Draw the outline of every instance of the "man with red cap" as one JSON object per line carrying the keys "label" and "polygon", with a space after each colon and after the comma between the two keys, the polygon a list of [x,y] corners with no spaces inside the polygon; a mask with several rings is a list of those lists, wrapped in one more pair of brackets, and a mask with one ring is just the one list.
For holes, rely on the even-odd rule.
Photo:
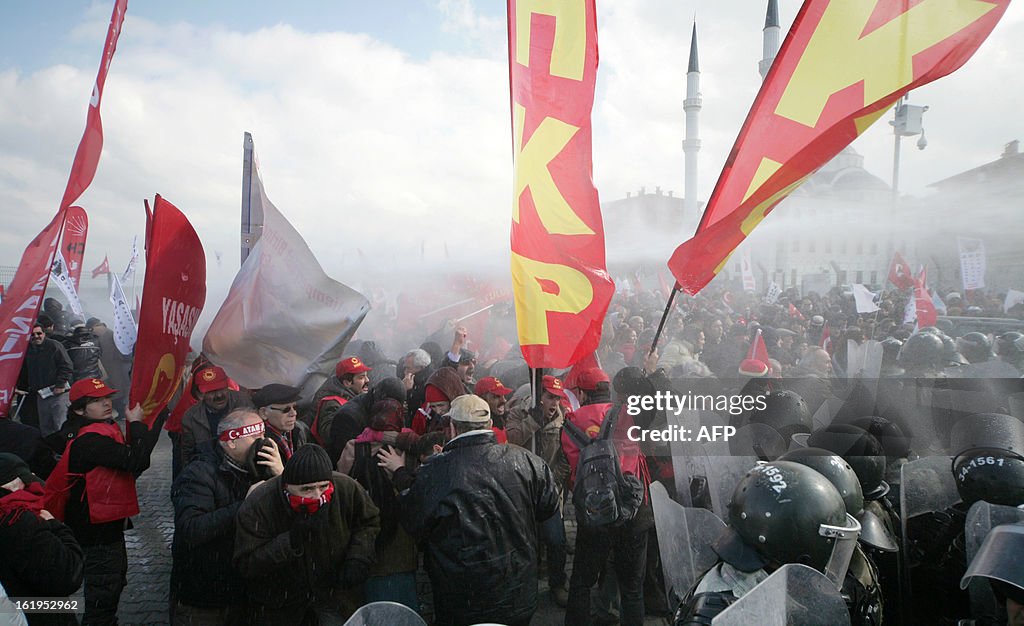
{"label": "man with red cap", "polygon": [[372,369],[356,356],[348,356],[343,358],[336,364],[334,376],[327,379],[314,394],[313,405],[315,413],[311,429],[314,437],[321,445],[325,445],[330,436],[332,423],[341,407],[353,398],[367,391],[369,387],[369,373]]}
{"label": "man with red cap", "polygon": [[180,445],[182,463],[186,464],[198,455],[197,445],[216,439],[218,421],[237,408],[252,408],[252,402],[246,393],[232,389],[232,381],[221,367],[211,366],[198,371],[194,377],[194,383],[200,394],[199,401],[188,409],[182,417]]}
{"label": "man with red cap", "polygon": [[507,443],[506,423],[507,411],[507,396],[513,392],[512,388],[505,387],[498,378],[491,376],[480,379],[475,385],[472,393],[483,398],[489,405],[493,422],[492,427],[499,443]]}
{"label": "man with red cap", "polygon": [[123,531],[132,527],[129,518],[139,512],[135,483],[136,477],[149,466],[151,452],[157,441],[164,417],[158,417],[150,429],[143,421],[143,410],[138,404],[127,411],[128,440],[114,421],[111,397],[118,392],[94,377],[73,383],[69,393],[70,406],[67,420],[59,433],[67,445],[60,461],[46,482],[45,508],[70,527],[83,548],[85,559],[85,624],[117,624],[116,613],[127,570],[127,557]]}
{"label": "man with red cap", "polygon": [[445,416],[450,409],[452,401],[459,396],[466,395],[464,384],[462,379],[455,369],[448,367],[443,367],[434,371],[428,379],[425,388],[425,403],[414,416],[411,427],[417,434],[422,435],[428,432],[447,429],[447,420]]}

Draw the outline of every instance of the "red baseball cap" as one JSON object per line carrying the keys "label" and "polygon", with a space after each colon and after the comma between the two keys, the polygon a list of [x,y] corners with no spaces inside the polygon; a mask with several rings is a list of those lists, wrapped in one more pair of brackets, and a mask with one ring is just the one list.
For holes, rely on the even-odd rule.
{"label": "red baseball cap", "polygon": [[214,366],[200,370],[195,376],[195,385],[201,393],[207,393],[228,388],[230,381],[225,371],[221,367]]}
{"label": "red baseball cap", "polygon": [[562,398],[566,398],[566,394],[563,385],[562,380],[552,375],[545,375],[542,379],[542,386],[545,391]]}
{"label": "red baseball cap", "polygon": [[95,378],[86,378],[76,382],[71,386],[69,394],[69,400],[73,403],[82,398],[103,398],[118,393],[117,390],[108,387],[102,380]]}
{"label": "red baseball cap", "polygon": [[513,392],[512,388],[505,387],[501,381],[495,377],[486,377],[479,380],[474,387],[474,394],[481,396],[485,393],[492,393],[499,396],[504,396]]}
{"label": "red baseball cap", "polygon": [[340,378],[342,376],[348,374],[357,374],[372,371],[372,368],[367,366],[357,357],[345,357],[338,362],[335,369],[335,375]]}
{"label": "red baseball cap", "polygon": [[578,388],[588,391],[596,390],[598,382],[610,382],[608,375],[601,368],[589,368],[580,372],[577,378],[577,384]]}

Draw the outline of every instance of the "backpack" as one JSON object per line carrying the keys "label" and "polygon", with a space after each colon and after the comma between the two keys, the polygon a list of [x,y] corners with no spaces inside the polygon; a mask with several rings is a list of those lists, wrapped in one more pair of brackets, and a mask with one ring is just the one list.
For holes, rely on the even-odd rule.
{"label": "backpack", "polygon": [[578,426],[568,419],[564,420],[564,427],[569,437],[580,450],[577,464],[576,479],[573,489],[573,502],[576,508],[578,522],[591,527],[603,527],[620,525],[632,519],[640,508],[644,495],[644,486],[637,476],[622,473],[619,457],[611,437],[620,407],[615,405],[605,416],[597,436],[592,439]]}

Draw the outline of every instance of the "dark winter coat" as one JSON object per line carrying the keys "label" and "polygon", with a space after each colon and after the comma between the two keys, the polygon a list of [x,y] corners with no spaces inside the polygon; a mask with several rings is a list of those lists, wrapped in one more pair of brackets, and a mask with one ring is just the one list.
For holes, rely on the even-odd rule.
{"label": "dark winter coat", "polygon": [[432,457],[420,467],[416,482],[403,497],[402,523],[410,534],[424,545],[425,565],[433,586],[436,612],[440,618],[458,623],[496,622],[509,623],[527,619],[535,612],[537,605],[537,525],[556,513],[558,502],[557,490],[552,472],[539,457],[519,447],[497,444],[492,431],[480,431],[458,437],[449,442],[442,453]]}
{"label": "dark winter coat", "polygon": [[[312,403],[312,408],[314,417],[312,422],[317,424],[318,433],[325,441],[324,448],[328,447],[327,442],[332,431],[332,425],[337,415],[346,403],[357,396],[349,387],[344,386],[337,376],[332,375],[320,386],[314,395]],[[321,401],[328,397],[342,397],[346,402],[340,402],[333,400]]]}
{"label": "dark winter coat", "polygon": [[[0,582],[9,597],[68,597],[78,590],[83,580],[84,566],[83,552],[70,528],[58,520],[44,520],[30,512],[22,512],[0,522]],[[72,614],[28,614],[28,621],[31,626],[65,624],[78,624]]]}
{"label": "dark winter coat", "polygon": [[334,472],[332,476],[334,491],[331,501],[313,516],[315,522],[311,531],[305,534],[298,548],[292,548],[292,528],[302,521],[302,515],[291,509],[284,494],[284,487],[280,477],[275,477],[256,488],[242,504],[238,513],[234,555],[234,564],[246,580],[250,600],[256,610],[288,609],[287,614],[299,617],[314,604],[324,603],[331,604],[343,589],[339,575],[344,563],[351,560],[371,564],[374,556],[376,537],[380,528],[378,509],[357,482],[347,476]]}
{"label": "dark winter coat", "polygon": [[29,391],[36,391],[43,388],[58,385],[70,386],[73,376],[73,366],[64,347],[59,342],[45,337],[42,344],[38,345],[29,342],[18,383],[19,388]]}
{"label": "dark winter coat", "polygon": [[231,461],[215,441],[200,445],[200,456],[185,468],[173,484],[171,494],[175,512],[175,529],[172,550],[173,560],[172,581],[178,600],[187,605],[211,608],[243,603],[245,593],[245,585],[241,575],[232,565],[237,513],[253,480],[250,474]]}
{"label": "dark winter coat", "polygon": [[286,463],[297,449],[308,443],[315,443],[312,436],[310,429],[304,422],[296,421],[295,426],[288,434],[278,432],[271,426],[269,422],[265,422],[266,427],[265,436],[276,444],[281,455],[282,462]]}
{"label": "dark winter coat", "polygon": [[87,378],[102,378],[102,373],[100,365],[102,354],[102,350],[99,346],[97,341],[91,332],[87,330],[83,332],[77,330],[71,337],[66,340],[65,347],[73,367],[73,377],[75,381]]}

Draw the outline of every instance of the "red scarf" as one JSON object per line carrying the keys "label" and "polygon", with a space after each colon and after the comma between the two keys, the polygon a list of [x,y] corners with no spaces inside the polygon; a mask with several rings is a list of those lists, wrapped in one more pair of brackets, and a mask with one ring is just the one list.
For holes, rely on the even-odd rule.
{"label": "red scarf", "polygon": [[0,520],[7,525],[13,525],[20,517],[21,512],[29,511],[36,515],[43,509],[43,498],[44,492],[43,483],[31,482],[23,489],[12,492],[8,495],[0,498]]}
{"label": "red scarf", "polygon": [[331,501],[334,490],[333,482],[331,482],[323,493],[317,498],[309,498],[289,493],[286,489],[285,494],[288,500],[290,506],[296,513],[305,513],[311,515],[315,513],[323,506]]}

